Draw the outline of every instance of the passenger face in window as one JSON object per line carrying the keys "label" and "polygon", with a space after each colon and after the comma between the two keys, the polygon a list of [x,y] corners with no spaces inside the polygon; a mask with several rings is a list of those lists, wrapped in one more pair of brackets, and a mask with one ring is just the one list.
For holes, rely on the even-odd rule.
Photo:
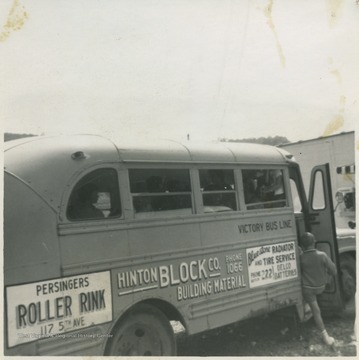
{"label": "passenger face in window", "polygon": [[101,168],[91,172],[78,181],[70,197],[67,209],[67,215],[70,220],[79,220],[108,218],[112,218],[121,216],[121,203],[119,193],[118,182],[116,170],[109,168]]}
{"label": "passenger face in window", "polygon": [[97,202],[98,196],[98,190],[96,185],[90,183],[85,185],[81,188],[79,189],[78,194],[80,202],[84,204],[92,204]]}
{"label": "passenger face in window", "polygon": [[101,210],[97,209],[94,204],[96,204],[98,199],[98,190],[95,184],[90,183],[85,185],[78,190],[78,202],[74,206],[71,213],[71,218],[76,219],[84,219],[103,218],[104,216]]}

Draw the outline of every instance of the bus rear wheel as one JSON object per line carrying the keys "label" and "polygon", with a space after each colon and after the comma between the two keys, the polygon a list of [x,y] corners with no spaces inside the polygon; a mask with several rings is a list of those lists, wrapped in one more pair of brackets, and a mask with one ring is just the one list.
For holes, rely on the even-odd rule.
{"label": "bus rear wheel", "polygon": [[349,254],[340,254],[340,265],[342,284],[343,286],[344,298],[347,302],[354,298],[356,290],[356,265],[354,257]]}
{"label": "bus rear wheel", "polygon": [[171,356],[176,355],[176,342],[174,336],[173,330],[166,316],[161,311],[154,307],[149,305],[140,305],[133,308],[121,321],[118,327],[114,331],[113,336],[107,347],[106,355],[121,356]]}

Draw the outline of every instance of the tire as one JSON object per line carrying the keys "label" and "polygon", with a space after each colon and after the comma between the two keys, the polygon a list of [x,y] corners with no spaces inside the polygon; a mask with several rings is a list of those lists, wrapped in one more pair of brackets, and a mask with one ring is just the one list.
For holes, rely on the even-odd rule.
{"label": "tire", "polygon": [[349,254],[340,254],[340,263],[341,277],[343,288],[343,293],[345,301],[349,301],[354,298],[356,290],[356,265],[355,258]]}
{"label": "tire", "polygon": [[135,307],[127,313],[113,332],[113,336],[106,348],[105,355],[120,356],[172,356],[176,355],[176,342],[174,336],[173,330],[166,316],[159,310],[152,306],[143,304]]}

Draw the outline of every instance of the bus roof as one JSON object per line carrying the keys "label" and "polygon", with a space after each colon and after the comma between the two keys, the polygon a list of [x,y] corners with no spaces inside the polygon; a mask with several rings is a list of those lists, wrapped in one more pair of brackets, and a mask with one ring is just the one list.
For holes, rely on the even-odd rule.
{"label": "bus roof", "polygon": [[236,163],[247,164],[285,164],[288,160],[285,156],[289,153],[282,149],[265,145],[242,143],[231,143],[227,142],[215,143],[179,142],[164,140],[153,142],[131,142],[124,140],[113,140],[97,135],[69,135],[65,136],[47,136],[31,137],[5,142],[5,170],[13,174],[26,183],[42,196],[48,198],[50,203],[57,207],[63,192],[64,188],[75,174],[96,164],[115,162],[134,162],[167,163],[193,163],[232,164]]}

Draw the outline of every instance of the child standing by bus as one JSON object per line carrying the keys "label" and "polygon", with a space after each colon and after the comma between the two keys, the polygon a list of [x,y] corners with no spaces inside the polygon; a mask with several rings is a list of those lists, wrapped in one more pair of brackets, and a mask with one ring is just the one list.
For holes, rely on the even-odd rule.
{"label": "child standing by bus", "polygon": [[329,336],[325,328],[320,309],[317,300],[317,295],[323,292],[328,281],[329,276],[336,275],[337,270],[335,265],[325,253],[315,249],[315,236],[307,231],[301,238],[301,245],[303,249],[303,253],[300,255],[300,259],[302,276],[302,282],[303,298],[309,305],[312,311],[315,323],[317,327],[321,332],[322,338],[325,344],[330,345],[334,345],[334,338]]}

